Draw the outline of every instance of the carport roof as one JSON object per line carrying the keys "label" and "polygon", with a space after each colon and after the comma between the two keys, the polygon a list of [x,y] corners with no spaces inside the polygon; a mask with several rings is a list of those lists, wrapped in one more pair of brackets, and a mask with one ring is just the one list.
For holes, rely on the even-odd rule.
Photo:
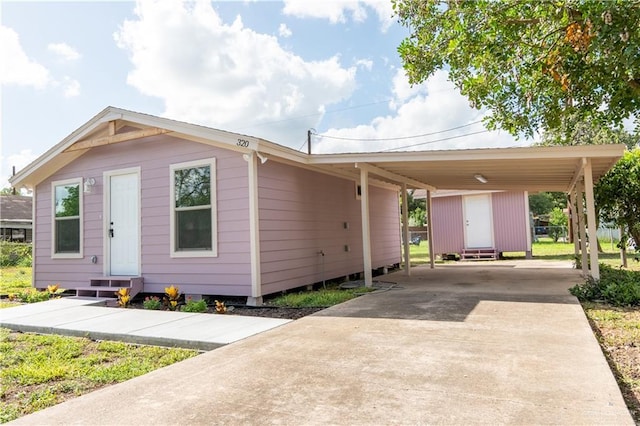
{"label": "carport roof", "polygon": [[[569,192],[581,176],[585,165],[590,160],[594,182],[606,173],[624,153],[625,145],[608,145],[532,147],[410,152],[380,153],[324,154],[314,155],[309,158],[309,163],[331,170],[347,174],[353,174],[354,178],[359,175],[358,167],[368,168],[370,174],[379,179],[398,184],[405,183],[411,188],[471,190],[513,190]],[[479,174],[487,180],[483,184],[474,177]]]}

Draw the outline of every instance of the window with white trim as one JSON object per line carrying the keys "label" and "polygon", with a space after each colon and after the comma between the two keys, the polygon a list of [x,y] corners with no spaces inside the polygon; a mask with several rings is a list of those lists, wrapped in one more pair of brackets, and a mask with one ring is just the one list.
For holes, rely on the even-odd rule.
{"label": "window with white trim", "polygon": [[82,178],[52,182],[53,217],[52,248],[52,253],[53,257],[82,257],[82,206],[83,202],[82,191]]}
{"label": "window with white trim", "polygon": [[215,184],[216,180],[215,169],[215,158],[202,160],[171,165],[171,256],[179,257],[217,256],[216,213]]}

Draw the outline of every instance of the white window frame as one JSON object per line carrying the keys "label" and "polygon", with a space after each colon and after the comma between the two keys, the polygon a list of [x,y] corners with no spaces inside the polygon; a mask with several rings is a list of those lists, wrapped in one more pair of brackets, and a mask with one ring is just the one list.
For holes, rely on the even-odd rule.
{"label": "white window frame", "polygon": [[[177,258],[214,257],[218,257],[217,242],[217,197],[216,158],[207,158],[209,159],[196,160],[187,162],[172,164],[170,166],[169,186],[170,190],[170,256]],[[210,166],[210,187],[211,231],[212,238],[211,245],[211,250],[176,250],[177,245],[176,240],[176,233],[175,180],[175,171],[188,168],[202,167],[205,166]]]}
{"label": "white window frame", "polygon": [[[51,213],[51,257],[55,259],[72,259],[83,258],[83,248],[84,244],[83,237],[84,221],[83,204],[83,178],[73,178],[64,180],[54,181],[51,182],[51,206],[52,204]],[[78,185],[79,189],[79,241],[79,251],[76,253],[57,253],[56,250],[57,243],[56,204],[56,187],[61,186],[67,186],[70,185]]]}

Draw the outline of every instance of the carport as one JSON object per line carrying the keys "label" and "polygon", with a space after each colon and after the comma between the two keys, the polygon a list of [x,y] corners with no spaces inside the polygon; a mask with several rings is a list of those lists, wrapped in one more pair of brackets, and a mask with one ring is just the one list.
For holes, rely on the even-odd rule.
{"label": "carport", "polygon": [[[398,185],[402,190],[402,204],[407,206],[407,189],[423,189],[427,191],[427,226],[429,235],[433,235],[431,208],[431,193],[438,189],[465,190],[519,190],[532,192],[543,191],[565,192],[569,196],[573,230],[575,249],[576,256],[580,256],[583,275],[599,279],[598,251],[588,249],[587,240],[595,241],[597,232],[594,198],[594,183],[610,169],[624,153],[625,146],[620,144],[607,145],[532,147],[410,152],[326,154],[315,154],[308,157],[309,164],[360,182],[361,196],[363,247],[365,282],[367,286],[372,286],[370,224],[369,183],[376,180]],[[406,207],[403,211],[404,261],[406,274],[410,275],[408,219]],[[432,238],[429,238],[430,266],[435,268]]]}

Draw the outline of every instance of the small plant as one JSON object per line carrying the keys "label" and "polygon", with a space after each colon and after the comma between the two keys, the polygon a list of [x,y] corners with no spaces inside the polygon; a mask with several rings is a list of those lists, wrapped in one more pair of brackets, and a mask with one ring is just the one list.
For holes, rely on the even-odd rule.
{"label": "small plant", "polygon": [[227,311],[228,310],[226,306],[225,307],[225,303],[217,300],[215,300],[215,312],[219,314],[225,314]]}
{"label": "small plant", "polygon": [[162,307],[162,303],[161,299],[157,296],[154,296],[150,297],[145,297],[144,301],[143,302],[143,307],[144,309],[153,310],[160,310]]}
{"label": "small plant", "polygon": [[53,284],[47,286],[47,290],[50,299],[53,298],[57,298],[61,297],[59,295],[63,293],[65,289],[59,287],[59,284]]}
{"label": "small plant", "polygon": [[121,288],[114,294],[117,296],[118,300],[118,305],[123,308],[127,308],[129,305],[131,301],[130,293],[130,289],[128,288]]}
{"label": "small plant", "polygon": [[39,291],[34,288],[29,288],[22,291],[15,293],[9,294],[9,300],[12,301],[24,303],[35,303],[50,300],[50,293],[47,291]]}
{"label": "small plant", "polygon": [[186,302],[185,306],[182,306],[181,311],[185,312],[202,313],[207,312],[207,302],[203,299],[196,301],[192,300],[190,296]]}
{"label": "small plant", "polygon": [[179,302],[180,295],[179,287],[172,285],[169,287],[165,288],[165,292],[166,296],[164,299],[165,304],[169,310],[174,311],[176,310]]}

